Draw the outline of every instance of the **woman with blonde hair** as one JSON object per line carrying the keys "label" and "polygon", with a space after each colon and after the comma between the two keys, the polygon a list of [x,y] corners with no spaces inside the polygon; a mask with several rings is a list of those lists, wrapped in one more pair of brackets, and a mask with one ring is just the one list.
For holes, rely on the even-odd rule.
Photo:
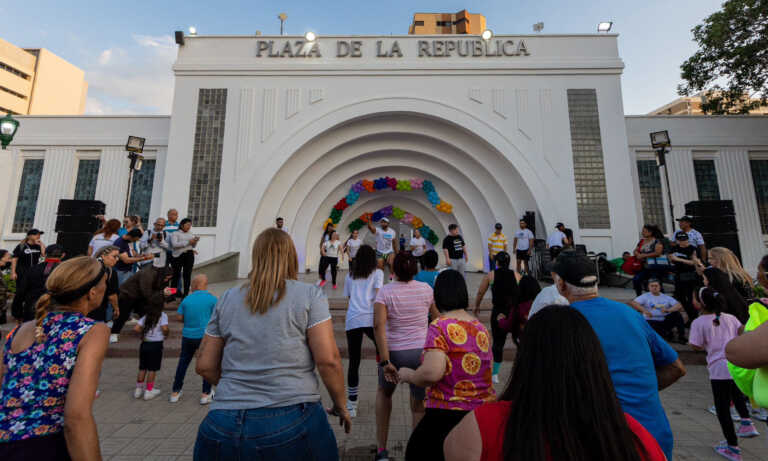
{"label": "woman with blonde hair", "polygon": [[753,278],[743,268],[735,254],[730,249],[723,247],[714,247],[709,250],[709,261],[712,266],[721,270],[727,274],[731,284],[736,291],[746,300],[754,298],[753,283]]}
{"label": "woman with blonde hair", "polygon": [[102,264],[86,255],[61,263],[49,276],[46,283],[47,292],[38,301],[35,320],[23,323],[11,332],[4,346],[3,363],[0,369],[0,459],[7,461],[33,459],[37,461],[78,459],[101,460],[97,429],[92,410],[102,364],[107,348],[109,331],[106,326],[87,317],[88,313],[100,305],[106,288],[106,273]]}
{"label": "woman with blonde hair", "polygon": [[347,433],[351,426],[347,408],[342,364],[334,336],[327,298],[317,286],[297,281],[298,268],[296,251],[290,236],[281,230],[271,227],[260,234],[253,245],[251,270],[246,283],[225,292],[216,306],[199,349],[196,370],[207,382],[217,386],[215,398],[206,417],[200,426],[194,450],[194,460],[239,459],[294,460],[299,459],[338,460],[338,451],[335,437],[320,401],[319,385],[315,372],[316,368],[333,402],[329,414],[339,417]]}

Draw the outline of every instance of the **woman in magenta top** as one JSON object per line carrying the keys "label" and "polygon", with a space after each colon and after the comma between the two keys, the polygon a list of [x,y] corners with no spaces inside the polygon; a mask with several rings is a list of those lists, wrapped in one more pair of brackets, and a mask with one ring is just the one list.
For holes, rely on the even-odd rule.
{"label": "woman in magenta top", "polygon": [[486,404],[467,414],[445,439],[443,449],[447,461],[556,460],[605,461],[665,461],[665,456],[656,441],[645,428],[622,410],[617,398],[600,341],[583,314],[567,306],[548,306],[529,320],[523,333],[509,384],[498,402]]}
{"label": "woman in magenta top", "polygon": [[399,369],[398,376],[401,381],[428,388],[425,403],[425,416],[415,428],[409,440],[406,452],[406,460],[444,460],[442,446],[446,436],[466,414],[485,403],[495,401],[496,397],[492,384],[492,356],[488,331],[478,319],[466,311],[468,307],[468,296],[466,284],[462,275],[454,270],[445,270],[437,277],[434,290],[435,303],[441,315],[428,326],[422,364],[415,370],[404,367]]}

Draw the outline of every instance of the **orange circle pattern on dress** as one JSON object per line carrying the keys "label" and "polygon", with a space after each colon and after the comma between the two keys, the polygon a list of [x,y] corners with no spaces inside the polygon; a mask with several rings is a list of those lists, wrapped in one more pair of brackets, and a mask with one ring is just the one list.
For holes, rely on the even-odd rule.
{"label": "orange circle pattern on dress", "polygon": [[462,345],[467,342],[468,336],[466,330],[459,324],[452,323],[447,326],[447,331],[448,337],[454,344],[458,345]]}

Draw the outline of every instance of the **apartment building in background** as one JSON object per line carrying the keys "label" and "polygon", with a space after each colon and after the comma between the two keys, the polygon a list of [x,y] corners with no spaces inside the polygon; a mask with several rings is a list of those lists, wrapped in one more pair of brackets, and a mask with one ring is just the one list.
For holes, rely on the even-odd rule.
{"label": "apartment building in background", "polygon": [[[703,96],[701,92],[689,97],[680,97],[667,104],[652,111],[647,115],[705,115],[701,108]],[[750,111],[748,115],[768,115],[768,106],[761,106]],[[756,100],[754,97],[752,101]]]}
{"label": "apartment building in background", "polygon": [[486,29],[486,18],[480,14],[471,14],[466,10],[462,10],[454,14],[448,13],[415,13],[413,17],[413,22],[409,28],[409,34],[416,35],[462,34],[470,34],[479,35]]}
{"label": "apartment building in background", "polygon": [[34,49],[26,49],[20,48],[0,38],[0,114],[11,113],[15,115],[81,115],[84,111],[88,88],[88,84],[85,80],[84,71],[44,48]]}

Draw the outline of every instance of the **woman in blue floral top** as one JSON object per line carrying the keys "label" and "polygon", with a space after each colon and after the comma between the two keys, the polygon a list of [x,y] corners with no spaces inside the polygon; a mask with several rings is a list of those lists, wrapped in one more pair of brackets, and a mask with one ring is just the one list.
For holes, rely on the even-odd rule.
{"label": "woman in blue floral top", "polygon": [[3,350],[3,361],[0,373],[0,460],[101,460],[97,430],[92,411],[101,367],[108,343],[109,331],[105,324],[87,318],[86,314],[100,305],[106,289],[106,272],[99,261],[83,256],[62,263],[50,275],[46,284],[48,293],[42,296],[37,304],[36,319],[22,324],[9,334]]}

